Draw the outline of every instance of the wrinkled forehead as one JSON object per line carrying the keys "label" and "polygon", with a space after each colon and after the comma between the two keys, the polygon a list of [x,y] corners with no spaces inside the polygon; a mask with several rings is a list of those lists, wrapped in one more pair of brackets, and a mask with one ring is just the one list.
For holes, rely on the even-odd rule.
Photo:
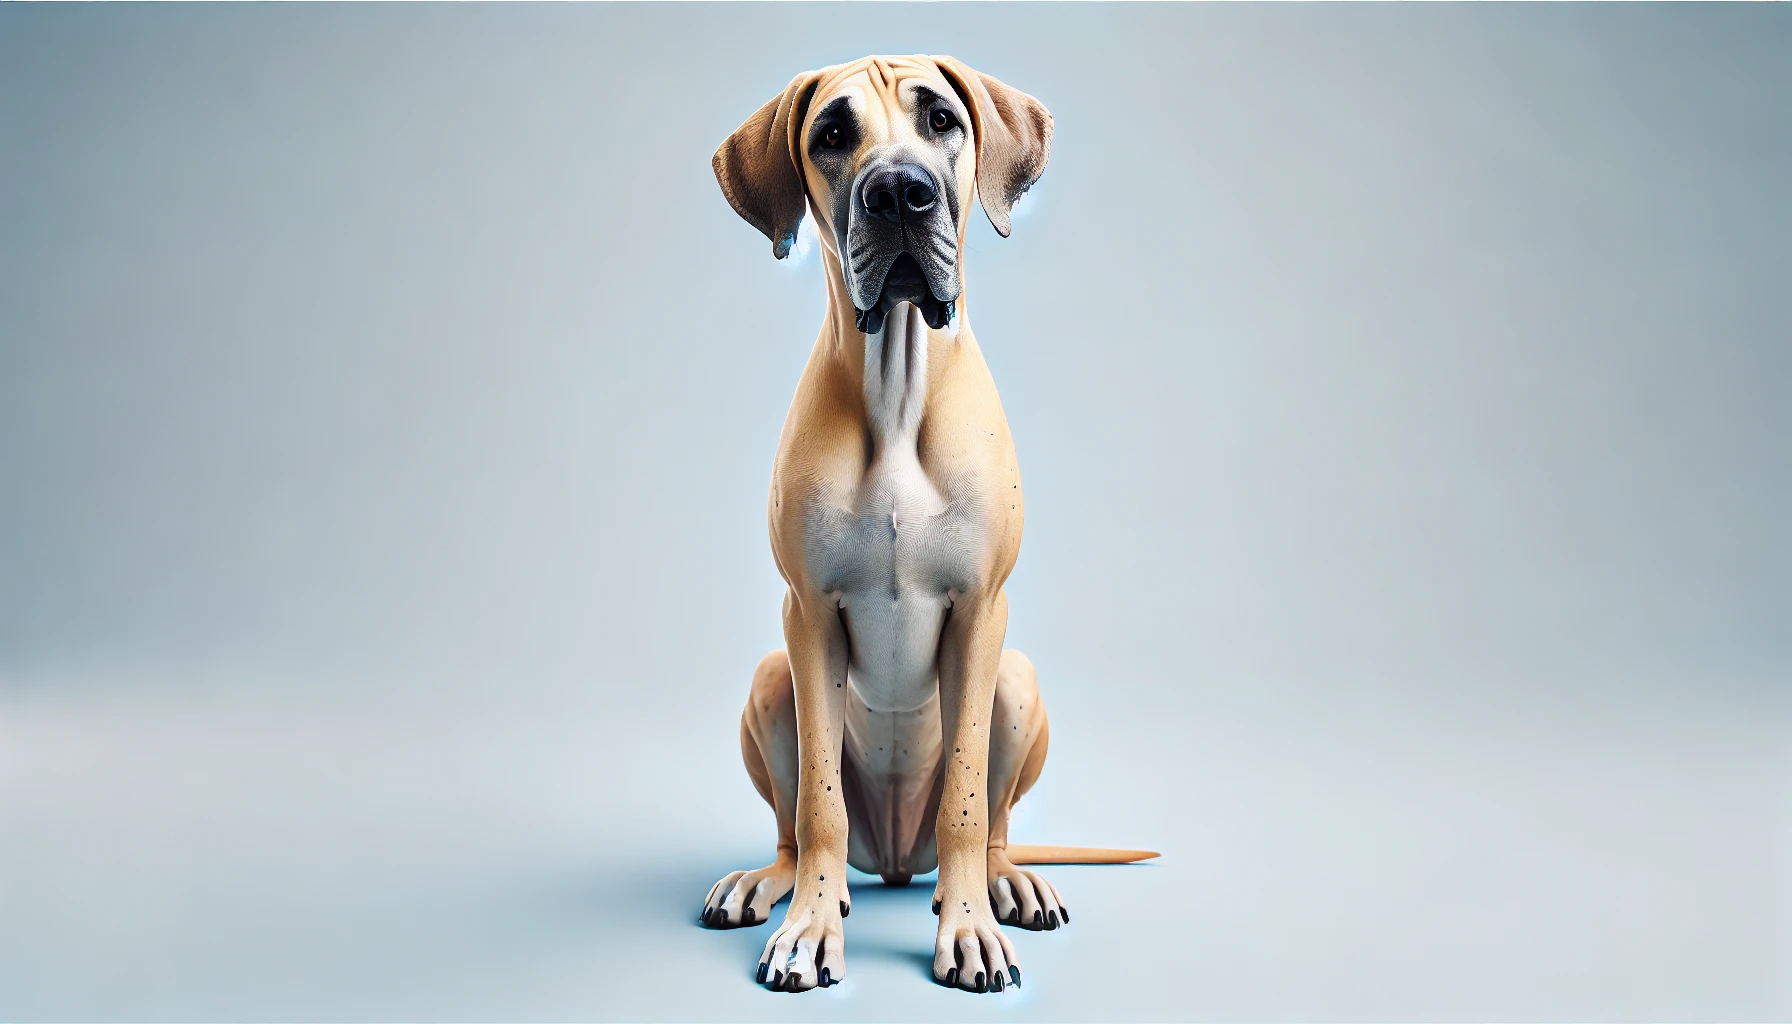
{"label": "wrinkled forehead", "polygon": [[874,56],[829,68],[819,80],[809,108],[808,121],[812,123],[825,112],[838,111],[843,104],[861,121],[875,123],[895,119],[900,112],[913,110],[924,102],[935,97],[947,103],[962,116],[965,112],[956,91],[932,59],[922,56],[908,57]]}

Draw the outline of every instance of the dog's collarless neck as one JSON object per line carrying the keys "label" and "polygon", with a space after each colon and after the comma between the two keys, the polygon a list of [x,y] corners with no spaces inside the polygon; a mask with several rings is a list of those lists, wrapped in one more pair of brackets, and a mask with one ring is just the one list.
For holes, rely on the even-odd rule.
{"label": "dog's collarless neck", "polygon": [[862,377],[867,429],[877,454],[896,448],[913,450],[927,399],[930,332],[917,309],[905,302],[891,311],[881,332],[864,335]]}
{"label": "dog's collarless neck", "polygon": [[[856,328],[856,311],[844,282],[837,256],[830,250],[823,255],[829,288],[829,307],[824,342],[837,368],[841,385],[862,394],[865,424],[873,458],[894,450],[916,454],[916,443],[928,400],[931,352],[933,377],[950,367],[958,345],[966,340],[964,293],[958,297],[955,317],[944,330],[930,330],[920,310],[904,301],[890,311],[880,332],[867,335]],[[951,342],[935,351],[936,335]]]}

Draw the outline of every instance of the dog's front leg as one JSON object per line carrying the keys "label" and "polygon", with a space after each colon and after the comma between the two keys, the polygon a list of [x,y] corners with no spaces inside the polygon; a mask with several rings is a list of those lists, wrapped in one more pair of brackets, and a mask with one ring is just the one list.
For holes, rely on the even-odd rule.
{"label": "dog's front leg", "polygon": [[1003,935],[989,903],[987,884],[989,745],[995,687],[1006,626],[1007,603],[1004,591],[997,590],[992,598],[964,600],[954,605],[941,642],[939,669],[943,735],[950,748],[936,827],[939,873],[934,905],[939,917],[933,975],[938,982],[974,991],[997,990],[1020,981],[1017,957],[1009,940]]}
{"label": "dog's front leg", "polygon": [[847,641],[836,604],[817,594],[800,599],[793,589],[785,599],[784,626],[793,679],[799,752],[796,833],[798,849],[796,881],[784,921],[768,941],[758,968],[758,982],[796,992],[840,982],[844,975],[843,919],[851,910],[846,881],[848,822],[840,776],[844,722]]}

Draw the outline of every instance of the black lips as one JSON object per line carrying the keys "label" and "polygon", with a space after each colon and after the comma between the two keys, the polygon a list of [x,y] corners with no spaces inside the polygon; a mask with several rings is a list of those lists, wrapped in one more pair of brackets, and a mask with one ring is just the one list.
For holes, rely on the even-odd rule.
{"label": "black lips", "polygon": [[862,333],[875,334],[882,330],[888,315],[898,304],[905,301],[915,305],[930,328],[937,329],[945,328],[952,318],[955,303],[951,300],[941,300],[934,296],[919,264],[910,253],[904,252],[897,257],[887,273],[878,302],[874,307],[857,311],[856,326]]}

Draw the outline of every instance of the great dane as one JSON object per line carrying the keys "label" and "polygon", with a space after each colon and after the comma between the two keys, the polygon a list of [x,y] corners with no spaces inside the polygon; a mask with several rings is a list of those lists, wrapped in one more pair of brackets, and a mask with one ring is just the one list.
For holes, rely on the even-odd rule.
{"label": "great dane", "polygon": [[787,893],[790,907],[759,958],[757,981],[794,992],[838,983],[845,975],[843,920],[850,911],[847,864],[897,885],[939,867],[932,905],[939,918],[932,973],[939,983],[981,993],[1020,984],[1019,960],[997,922],[1053,930],[1070,918],[1056,887],[1019,863],[1136,861],[1152,852],[1008,845],[1009,810],[1041,774],[1050,731],[1029,660],[1003,645],[1008,610],[1004,588],[1021,544],[1024,504],[1015,450],[994,383],[970,327],[962,271],[964,236],[975,196],[999,235],[1009,235],[1011,207],[1045,170],[1053,119],[1036,99],[946,57],[870,57],[798,76],[721,144],[712,163],[723,193],[738,214],[769,237],[780,260],[790,252],[805,211],[815,220],[828,294],[828,310],[783,426],[768,499],[773,557],[788,586],[782,613],[786,646],[759,662],[741,720],[746,771],[777,817],[778,847],[771,865],[727,874],[708,892],[701,920],[714,928],[758,924]]}

